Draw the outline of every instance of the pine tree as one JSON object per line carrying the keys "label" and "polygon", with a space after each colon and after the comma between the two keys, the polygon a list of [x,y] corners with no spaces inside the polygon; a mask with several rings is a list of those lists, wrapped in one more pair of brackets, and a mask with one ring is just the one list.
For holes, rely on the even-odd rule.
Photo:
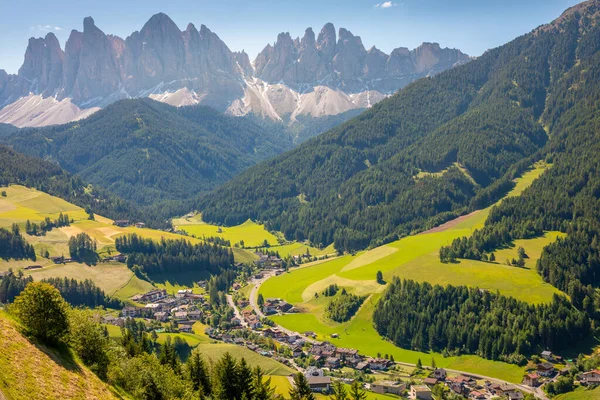
{"label": "pine tree", "polygon": [[364,400],[368,397],[366,393],[363,389],[362,384],[357,380],[355,380],[351,385],[349,394],[349,398],[352,400]]}
{"label": "pine tree", "polygon": [[290,400],[315,400],[315,397],[310,388],[307,378],[300,372],[294,375],[293,387],[289,390]]}
{"label": "pine tree", "polygon": [[238,364],[237,369],[237,373],[238,393],[240,393],[242,399],[247,399],[249,400],[254,398],[253,381],[253,374],[251,369],[243,357]]}
{"label": "pine tree", "polygon": [[432,358],[432,360],[431,365],[434,370],[437,368],[436,365],[435,358]]}
{"label": "pine tree", "polygon": [[329,397],[332,400],[346,400],[348,396],[347,395],[347,391],[343,383],[339,380],[337,380],[332,386],[333,395]]}
{"label": "pine tree", "polygon": [[197,350],[192,353],[192,354],[188,363],[188,372],[189,378],[192,383],[194,390],[199,391],[204,396],[210,396],[211,392],[211,385],[209,372],[207,367],[199,351]]}
{"label": "pine tree", "polygon": [[422,369],[422,363],[420,357],[417,362],[416,367],[418,369]]}
{"label": "pine tree", "polygon": [[271,387],[271,378],[264,379],[265,376],[263,370],[257,366],[254,370],[253,375],[253,379],[252,383],[254,396],[253,400],[268,400],[272,399],[275,389]]}
{"label": "pine tree", "polygon": [[227,351],[215,365],[213,369],[214,373],[213,391],[213,398],[223,400],[228,400],[239,399],[240,394],[238,391],[239,387],[237,379],[237,365],[235,359]]}

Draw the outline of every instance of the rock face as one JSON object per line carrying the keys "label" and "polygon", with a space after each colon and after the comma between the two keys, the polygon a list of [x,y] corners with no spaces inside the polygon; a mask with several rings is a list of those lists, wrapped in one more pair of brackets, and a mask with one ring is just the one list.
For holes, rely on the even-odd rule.
{"label": "rock face", "polygon": [[[88,109],[103,107],[119,99],[137,97],[151,97],[174,105],[205,104],[236,115],[255,113],[271,119],[284,119],[306,114],[316,117],[369,106],[418,78],[437,73],[469,60],[468,56],[455,49],[442,49],[437,43],[424,43],[416,49],[397,48],[388,55],[374,47],[366,51],[360,37],[341,27],[337,36],[334,25],[328,22],[316,36],[311,28],[307,28],[302,38],[293,39],[289,33],[280,33],[275,43],[267,45],[252,63],[245,52],[232,52],[222,40],[204,25],[198,30],[191,22],[183,32],[166,14],[160,13],[153,16],[142,28],[125,39],[105,34],[89,16],[83,20],[83,32],[72,30],[63,50],[52,32],[44,38],[31,38],[25,53],[24,62],[17,75],[10,75],[0,69],[0,109],[12,104],[18,104],[22,115],[16,121],[27,120],[29,125],[67,122],[89,114]],[[68,104],[69,111],[46,116],[38,114],[59,109],[55,106],[39,108],[40,97],[34,102],[22,101],[29,96],[53,97],[60,104]],[[27,119],[29,103],[37,104],[30,110],[36,117]]]}

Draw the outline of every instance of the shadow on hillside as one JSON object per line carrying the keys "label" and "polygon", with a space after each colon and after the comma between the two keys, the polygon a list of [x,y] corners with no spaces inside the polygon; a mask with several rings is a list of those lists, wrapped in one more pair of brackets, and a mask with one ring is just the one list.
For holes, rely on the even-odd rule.
{"label": "shadow on hillside", "polygon": [[154,274],[148,275],[148,278],[152,280],[155,284],[162,284],[166,285],[169,284],[173,286],[193,287],[196,282],[210,278],[210,275],[203,272],[193,271],[191,272],[181,272],[169,274]]}
{"label": "shadow on hillside", "polygon": [[82,369],[73,356],[73,352],[63,343],[58,344],[54,346],[50,346],[40,343],[28,339],[30,343],[34,346],[39,350],[45,354],[54,362],[58,365],[72,372],[81,373]]}
{"label": "shadow on hillside", "polygon": [[600,337],[594,337],[590,336],[590,337],[582,341],[575,344],[568,349],[563,351],[557,352],[557,354],[561,356],[567,360],[572,359],[572,360],[576,359],[579,354],[590,354],[594,352],[600,345]]}

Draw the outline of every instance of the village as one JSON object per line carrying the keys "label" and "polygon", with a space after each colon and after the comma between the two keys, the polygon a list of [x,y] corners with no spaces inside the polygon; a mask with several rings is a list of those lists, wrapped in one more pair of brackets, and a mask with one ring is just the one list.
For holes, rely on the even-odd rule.
{"label": "village", "polygon": [[[292,305],[280,299],[268,298],[257,306],[238,293],[245,285],[253,285],[269,277],[283,273],[281,261],[278,257],[261,254],[255,263],[257,268],[249,282],[237,282],[232,285],[229,305],[234,311],[233,316],[224,324],[206,327],[204,333],[213,340],[242,346],[263,356],[272,358],[281,363],[304,373],[312,391],[319,393],[330,393],[334,380],[341,379],[347,384],[357,379],[362,382],[365,389],[375,393],[418,399],[433,399],[440,386],[446,391],[465,398],[479,400],[497,398],[516,400],[523,399],[528,392],[545,399],[539,387],[568,372],[569,367],[567,362],[547,351],[533,357],[522,383],[517,385],[485,377],[437,368],[418,366],[396,362],[391,356],[370,357],[359,354],[357,350],[339,347],[333,344],[338,335],[333,333],[329,341],[316,341],[316,333],[309,331],[298,333],[279,328],[266,316],[301,312]],[[191,289],[182,289],[171,295],[162,288],[132,297],[131,301],[144,306],[128,306],[122,309],[120,317],[104,316],[104,323],[123,326],[126,318],[142,318],[154,327],[162,327],[167,323],[171,332],[193,333],[193,326],[197,321],[208,322],[212,311],[207,295],[194,293]],[[592,371],[581,374],[580,385],[595,385],[600,383],[600,371]],[[200,289],[206,289],[207,281],[200,281],[196,283]]]}

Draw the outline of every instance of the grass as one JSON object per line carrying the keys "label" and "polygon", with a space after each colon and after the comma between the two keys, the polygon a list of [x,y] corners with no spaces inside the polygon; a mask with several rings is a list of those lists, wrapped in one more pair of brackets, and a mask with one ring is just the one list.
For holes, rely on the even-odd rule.
{"label": "grass", "polygon": [[557,396],[553,399],[560,400],[589,400],[600,399],[600,387],[597,387],[591,390],[585,387],[578,387],[575,391]]}
{"label": "grass", "polygon": [[0,390],[9,399],[111,399],[116,398],[111,392],[110,388],[73,356],[69,350],[57,350],[33,343],[19,333],[16,323],[5,314],[0,312]]}
{"label": "grass", "polygon": [[152,284],[144,280],[139,279],[138,277],[132,274],[130,279],[128,282],[113,293],[113,296],[121,300],[126,301],[137,294],[148,292],[154,288]]}
{"label": "grass", "polygon": [[244,358],[251,366],[259,366],[262,368],[266,375],[287,376],[294,372],[292,369],[270,358],[263,356],[244,347],[232,344],[222,343],[208,343],[206,344],[201,344],[197,347],[203,355],[214,362],[215,362],[227,352],[231,354],[234,358],[239,359]]}
{"label": "grass", "polygon": [[[186,232],[190,236],[194,235],[198,238],[207,237],[220,237],[231,242],[231,246],[243,240],[245,247],[253,247],[262,246],[265,240],[271,245],[278,245],[278,241],[277,237],[265,229],[263,225],[261,225],[249,220],[240,225],[229,227],[220,227],[215,225],[204,223],[200,223],[185,225],[177,225],[178,228]],[[181,223],[181,219],[174,221],[174,225],[177,222]]]}
{"label": "grass", "polygon": [[132,279],[133,273],[129,270],[125,264],[115,263],[100,263],[95,266],[88,266],[84,264],[76,263],[69,263],[62,265],[57,265],[37,270],[27,271],[36,281],[47,278],[54,277],[75,279],[81,281],[88,279],[92,280],[97,286],[108,294],[111,295],[124,286]]}

